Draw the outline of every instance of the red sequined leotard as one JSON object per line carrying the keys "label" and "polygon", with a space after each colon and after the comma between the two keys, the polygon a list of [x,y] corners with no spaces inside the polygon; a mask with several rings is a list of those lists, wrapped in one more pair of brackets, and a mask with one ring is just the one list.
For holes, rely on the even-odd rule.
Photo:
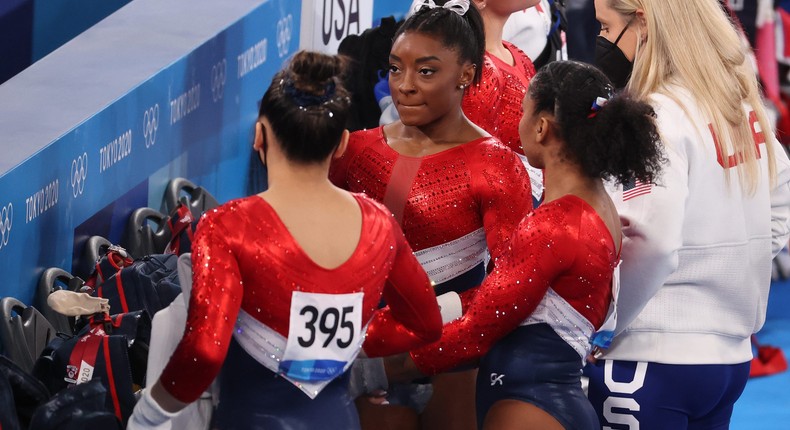
{"label": "red sequined leotard", "polygon": [[[350,258],[336,269],[326,269],[313,262],[296,242],[271,206],[258,196],[234,200],[204,215],[197,230],[193,247],[193,282],[185,334],[161,376],[161,382],[167,391],[182,402],[193,402],[214,379],[223,364],[237,321],[242,311],[286,338],[289,334],[290,306],[294,291],[333,294],[362,292],[362,323],[370,321],[364,346],[365,352],[370,356],[388,355],[413,348],[438,335],[441,321],[429,280],[412,253],[401,231],[385,208],[361,195],[354,195],[362,211],[361,235],[357,247]],[[377,311],[382,296],[389,307]]]}
{"label": "red sequined leotard", "polygon": [[522,102],[532,78],[536,73],[533,64],[527,55],[511,43],[503,41],[504,47],[513,55],[514,65],[510,65],[489,53],[485,53],[480,82],[467,90],[462,102],[463,110],[468,119],[499,139],[503,143],[519,154],[523,154],[518,131],[518,127],[522,114]]}
{"label": "red sequined leotard", "polygon": [[[482,138],[424,157],[403,156],[388,145],[382,127],[352,133],[346,153],[331,166],[330,177],[336,185],[354,192],[363,192],[372,198],[385,204],[400,222],[407,240],[433,281],[444,286],[436,289],[439,294],[445,286],[449,290],[462,291],[480,283],[485,273],[483,262],[487,246],[493,259],[497,259],[507,247],[511,235],[518,223],[532,207],[528,176],[517,156],[493,138]],[[478,273],[464,280],[468,273]]]}
{"label": "red sequined leotard", "polygon": [[435,374],[482,357],[500,339],[521,325],[546,323],[584,358],[589,351],[589,338],[602,324],[607,314],[612,295],[611,281],[619,258],[610,232],[591,206],[577,196],[567,195],[559,199],[544,204],[525,217],[513,237],[510,248],[474,294],[464,298],[464,315],[444,326],[441,340],[410,352],[414,362],[423,373]]}

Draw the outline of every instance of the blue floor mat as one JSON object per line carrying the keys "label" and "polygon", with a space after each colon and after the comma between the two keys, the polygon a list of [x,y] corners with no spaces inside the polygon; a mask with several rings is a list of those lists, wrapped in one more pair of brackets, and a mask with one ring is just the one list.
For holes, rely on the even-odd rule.
{"label": "blue floor mat", "polygon": [[[779,374],[770,376],[750,379],[742,396],[735,405],[730,430],[790,430],[790,370]],[[762,330],[758,334],[758,341],[762,344],[780,347],[783,351],[786,358],[790,359],[790,281],[773,282],[771,289],[768,306],[768,312],[766,322]]]}

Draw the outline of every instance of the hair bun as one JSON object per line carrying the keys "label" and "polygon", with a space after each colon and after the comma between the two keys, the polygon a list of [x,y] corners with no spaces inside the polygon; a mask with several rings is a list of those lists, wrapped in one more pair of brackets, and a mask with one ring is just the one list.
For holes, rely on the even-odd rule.
{"label": "hair bun", "polygon": [[296,88],[302,92],[317,96],[324,95],[327,89],[329,81],[339,81],[345,68],[341,57],[328,55],[316,52],[300,51],[291,59],[289,69],[290,78]]}

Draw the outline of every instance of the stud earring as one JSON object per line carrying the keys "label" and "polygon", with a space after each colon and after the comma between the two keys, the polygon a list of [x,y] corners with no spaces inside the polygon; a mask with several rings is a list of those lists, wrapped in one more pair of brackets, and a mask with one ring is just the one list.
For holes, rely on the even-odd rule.
{"label": "stud earring", "polygon": [[458,89],[461,89],[462,90],[466,88],[466,84],[460,84],[459,86],[458,84]]}

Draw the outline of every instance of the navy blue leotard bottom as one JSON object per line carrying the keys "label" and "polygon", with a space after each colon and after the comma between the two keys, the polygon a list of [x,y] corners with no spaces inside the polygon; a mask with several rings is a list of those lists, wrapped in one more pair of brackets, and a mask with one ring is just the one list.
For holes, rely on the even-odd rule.
{"label": "navy blue leotard bottom", "polygon": [[261,365],[245,352],[236,341],[232,340],[221,374],[220,385],[220,401],[215,416],[215,428],[223,430],[243,429],[248,430],[260,430],[360,429],[358,415],[353,401],[348,393],[348,371],[328,384],[315,399],[311,399],[293,384]]}
{"label": "navy blue leotard bottom", "polygon": [[482,360],[480,364],[476,388],[478,426],[481,428],[487,412],[497,401],[506,399],[517,400],[533,404],[551,415],[567,429],[601,429],[595,411],[583,392],[581,384],[582,360],[578,353],[557,335],[549,325],[543,323],[521,326],[498,342]]}

